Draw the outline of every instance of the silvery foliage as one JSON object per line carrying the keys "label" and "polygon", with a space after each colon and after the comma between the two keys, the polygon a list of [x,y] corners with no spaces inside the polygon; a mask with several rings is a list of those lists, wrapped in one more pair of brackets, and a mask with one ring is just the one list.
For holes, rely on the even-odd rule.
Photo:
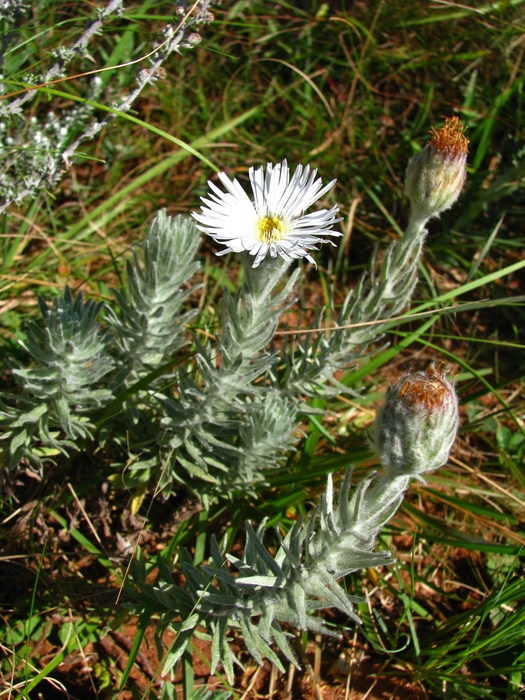
{"label": "silvery foliage", "polygon": [[[371,342],[380,338],[384,327],[384,323],[353,328],[352,324],[387,319],[407,305],[417,281],[417,264],[425,236],[425,227],[410,225],[401,241],[391,243],[386,252],[378,275],[375,268],[375,255],[369,273],[363,275],[356,288],[348,293],[339,312],[332,308],[335,330],[330,333],[307,334],[303,342],[285,342],[279,352],[272,343],[280,316],[295,301],[294,292],[298,271],[287,277],[288,264],[280,258],[265,260],[254,270],[247,252],[241,255],[246,280],[234,298],[225,290],[222,312],[221,332],[217,336],[215,345],[202,346],[196,338],[198,381],[184,369],[180,369],[176,397],[171,394],[158,397],[165,415],[161,420],[163,431],[159,439],[165,450],[158,487],[167,493],[175,481],[183,481],[195,490],[206,506],[212,501],[238,490],[254,494],[266,478],[263,471],[278,468],[294,443],[299,420],[298,415],[312,410],[301,399],[305,396],[328,396],[349,391],[334,375],[365,354]],[[320,327],[324,313],[322,309],[314,321],[314,327]],[[133,468],[141,469],[138,462]]]}
{"label": "silvery foliage", "polygon": [[[278,469],[288,457],[298,437],[299,416],[312,410],[303,400],[305,395],[328,395],[348,389],[335,379],[335,373],[363,355],[369,343],[381,336],[382,324],[355,328],[343,327],[352,323],[387,318],[407,304],[416,281],[417,262],[426,230],[409,226],[402,241],[389,244],[379,275],[372,269],[346,297],[339,313],[333,312],[337,331],[318,335],[314,342],[285,343],[279,351],[272,344],[282,313],[294,305],[299,268],[289,276],[287,263],[280,258],[266,260],[255,270],[247,253],[243,257],[244,282],[234,296],[225,290],[216,336],[203,344],[201,335],[192,337],[193,350],[180,351],[189,340],[186,326],[198,312],[187,309],[188,296],[199,288],[191,280],[199,267],[195,259],[200,235],[191,221],[158,213],[143,244],[135,249],[128,263],[128,287],[114,291],[114,303],[106,309],[103,329],[98,332],[91,305],[89,333],[80,313],[70,318],[58,309],[74,307],[68,290],[53,313],[43,313],[44,329],[32,324],[45,351],[36,352],[35,343],[26,347],[40,368],[14,372],[23,389],[15,410],[13,397],[4,401],[4,425],[16,426],[18,431],[6,433],[11,441],[11,464],[17,464],[23,455],[36,460],[40,453],[30,447],[36,439],[45,448],[72,450],[77,434],[89,438],[96,423],[101,444],[116,443],[123,460],[113,458],[115,468],[125,473],[124,484],[130,488],[151,481],[166,495],[184,482],[206,505],[239,491],[254,494],[266,481],[265,471]],[[66,402],[77,419],[70,423],[57,413],[59,406],[46,389],[48,375],[66,377],[72,362],[66,351],[55,354],[56,338],[71,338],[72,356],[83,332],[92,355],[85,354],[83,379],[87,394],[94,392],[92,401],[77,405],[74,394]],[[102,379],[90,369],[101,344],[113,363]],[[33,410],[35,376],[41,378],[43,388],[37,396],[47,400]],[[40,426],[40,411],[47,421],[51,415],[53,431]],[[75,309],[85,308],[77,297]]]}
{"label": "silvery foliage", "polygon": [[312,613],[332,607],[359,623],[353,604],[363,599],[346,593],[339,580],[355,571],[392,563],[393,559],[388,551],[374,551],[377,536],[400,506],[412,478],[423,480],[422,475],[445,464],[456,436],[458,425],[458,405],[454,388],[441,369],[432,364],[427,371],[404,375],[388,392],[370,436],[372,445],[382,462],[383,471],[370,473],[352,490],[352,469],[347,469],[336,505],[332,477],[328,476],[326,491],[308,517],[301,517],[283,538],[279,526],[276,531],[279,548],[274,555],[264,545],[265,519],[255,531],[250,522],[246,522],[246,542],[242,558],[228,554],[211,538],[211,556],[205,566],[197,567],[185,550],[178,554],[178,563],[185,579],[182,587],[174,582],[171,569],[160,555],[157,561],[158,573],[155,582],[149,582],[145,565],[140,556],[132,565],[129,592],[136,602],[128,606],[136,612],[155,614],[160,618],[156,630],[159,653],[162,657],[162,639],[167,627],[176,632],[176,640],[164,657],[163,673],[167,674],[177,665],[194,635],[202,636],[202,627],[211,641],[211,674],[222,664],[230,683],[234,683],[234,664],[239,663],[231,645],[233,630],[239,630],[252,657],[261,665],[265,657],[285,672],[279,652],[291,663],[300,667],[293,646],[293,635],[283,629],[282,624],[316,633],[337,636],[323,620]]}
{"label": "silvery foliage", "polygon": [[280,258],[266,260],[260,268],[253,269],[247,252],[241,256],[246,281],[234,297],[225,289],[222,307],[221,331],[217,334],[215,343],[203,345],[195,336],[197,373],[192,376],[185,368],[180,368],[177,385],[177,398],[170,394],[158,397],[164,416],[161,421],[163,431],[161,441],[164,448],[163,473],[157,488],[170,489],[174,480],[184,481],[193,487],[205,504],[238,490],[254,493],[264,480],[263,470],[277,468],[295,441],[299,396],[285,397],[280,390],[264,380],[278,360],[278,353],[267,349],[274,337],[281,314],[295,302],[294,288],[301,270],[298,269],[280,286],[289,264]]}
{"label": "silvery foliage", "polygon": [[[4,410],[4,424],[23,429],[11,439],[12,461],[35,455],[31,442],[36,432],[42,446],[68,449],[76,437],[87,437],[95,420],[107,426],[104,441],[123,439],[121,416],[134,427],[127,432],[128,466],[138,483],[153,478],[166,493],[183,481],[207,504],[238,492],[255,493],[265,482],[264,469],[275,469],[294,445],[299,413],[309,410],[301,401],[305,395],[327,395],[347,389],[333,374],[367,352],[371,342],[381,336],[383,324],[349,327],[394,315],[408,303],[417,280],[417,265],[425,234],[424,221],[411,221],[401,241],[390,243],[378,272],[373,267],[346,296],[329,337],[278,348],[272,343],[282,314],[293,305],[299,269],[289,275],[287,263],[280,258],[266,260],[254,270],[247,252],[241,257],[245,279],[235,296],[225,290],[216,337],[205,343],[195,334],[190,358],[178,354],[185,339],[184,324],[192,318],[185,305],[194,273],[198,235],[193,223],[159,213],[142,247],[136,250],[128,264],[129,290],[116,290],[114,308],[106,313],[105,326],[99,327],[97,317],[100,307],[67,293],[49,309],[41,302],[44,327],[32,326],[27,349],[41,368],[14,371],[23,388],[19,403]],[[158,644],[162,654],[162,633],[169,625],[177,631],[176,641],[166,657],[165,673],[177,664],[198,627],[205,627],[212,640],[212,672],[222,663],[231,682],[236,659],[229,643],[228,630],[239,629],[250,652],[259,663],[265,656],[284,670],[273,645],[293,664],[299,665],[283,623],[330,635],[331,629],[311,613],[332,606],[358,621],[354,608],[357,598],[346,595],[338,580],[355,570],[392,562],[390,553],[374,551],[376,537],[400,505],[412,476],[387,468],[381,476],[371,474],[351,493],[351,471],[346,474],[336,506],[331,476],[324,496],[308,518],[300,518],[284,538],[276,531],[280,546],[275,556],[263,545],[264,521],[256,531],[247,523],[247,543],[241,559],[228,554],[212,540],[210,560],[199,569],[183,551],[179,556],[186,584],[175,585],[171,569],[159,555],[157,581],[149,583],[144,560],[137,558],[127,587],[136,600],[134,611],[159,613]],[[182,364],[177,375],[164,372],[176,360]],[[418,475],[437,465],[421,462],[416,471]],[[38,405],[26,407],[35,396]]]}
{"label": "silvery foliage", "polygon": [[[153,583],[149,581],[145,563],[140,556],[132,565],[128,591],[136,602],[128,605],[134,612],[154,614],[160,618],[156,628],[159,657],[164,658],[163,674],[174,670],[195,634],[211,640],[211,675],[222,665],[231,684],[234,680],[234,665],[240,663],[231,645],[233,630],[239,631],[250,655],[261,665],[265,657],[284,672],[281,654],[287,661],[299,667],[292,636],[283,625],[333,636],[333,631],[314,613],[332,607],[359,623],[354,604],[362,599],[347,594],[339,582],[344,576],[361,569],[392,563],[390,552],[374,550],[377,536],[400,506],[413,474],[420,475],[441,465],[421,451],[416,470],[411,463],[406,470],[387,468],[380,474],[371,473],[351,491],[352,469],[347,470],[336,505],[330,475],[325,493],[310,516],[300,518],[283,538],[279,527],[275,532],[280,545],[275,555],[264,546],[265,520],[255,531],[250,522],[246,522],[246,543],[242,557],[232,556],[211,539],[211,556],[204,566],[197,567],[188,553],[180,551],[177,560],[186,582],[181,586],[174,582],[172,570],[159,554],[157,561],[158,576]],[[279,376],[283,361],[276,349],[266,350],[264,330],[269,326],[274,334],[278,315],[289,302],[296,278],[288,278],[281,292],[275,282],[287,269],[279,259],[251,271],[248,259],[243,259],[246,281],[236,300],[225,295],[222,335],[217,339],[223,363],[210,365],[209,382],[215,382],[216,391],[204,387],[194,410],[209,399],[215,406],[231,397],[241,400],[246,387],[232,380],[232,371],[249,372],[251,359],[241,353],[249,348],[265,372],[266,383],[258,382],[248,404],[251,411],[265,395],[279,395],[283,401],[299,378],[293,367]],[[410,223],[402,241],[389,245],[379,276],[374,269],[360,280],[356,292],[348,294],[341,311],[346,324],[352,317],[360,322],[397,313],[407,302],[416,282],[416,267],[425,235],[424,222]],[[324,357],[334,369],[358,356],[382,329],[374,326],[363,335],[362,329],[341,329],[344,340],[337,345],[323,347]],[[202,411],[198,416],[199,430],[205,417],[215,429],[215,440],[220,440],[221,415],[205,415]],[[174,644],[164,653],[161,638],[168,627],[177,632]],[[182,413],[170,416],[172,432],[181,424]],[[323,388],[319,375],[311,374],[306,380]],[[185,448],[189,451],[192,425],[186,434]],[[208,355],[198,347],[198,356],[205,365]],[[216,443],[200,444],[212,454]],[[389,405],[383,412],[383,422],[392,409]],[[204,468],[217,467],[210,458]],[[449,450],[456,432],[447,438]],[[172,397],[165,403],[178,404]],[[440,410],[450,409],[446,401]],[[179,398],[185,394],[179,385]],[[457,415],[457,403],[451,405]]]}
{"label": "silvery foliage", "polygon": [[[14,368],[12,372],[22,389],[19,395],[3,394],[0,406],[0,419],[6,430],[3,437],[10,440],[10,465],[17,465],[23,456],[40,465],[42,458],[60,451],[65,453],[78,448],[78,442],[89,438],[94,427],[89,417],[113,398],[111,391],[102,387],[101,380],[113,370],[115,363],[109,352],[110,335],[108,330],[100,330],[98,319],[103,304],[89,300],[84,303],[81,292],[74,300],[67,286],[64,295],[54,300],[51,309],[39,298],[43,326],[31,321],[27,329],[28,341],[21,344],[39,366],[31,369]],[[35,450],[34,442],[42,445]]]}
{"label": "silvery foliage", "polygon": [[[114,291],[118,313],[107,307],[105,325],[101,327],[100,318],[104,305],[90,300],[84,302],[80,292],[74,300],[69,289],[49,309],[43,300],[39,299],[43,323],[29,322],[28,341],[22,345],[38,366],[30,369],[13,368],[13,374],[21,390],[19,394],[1,394],[0,421],[5,428],[3,438],[10,441],[10,462],[15,467],[23,457],[40,466],[44,457],[50,457],[58,451],[69,452],[81,447],[79,440],[91,439],[96,426],[100,422],[99,439],[103,442],[110,438],[125,445],[126,429],[131,429],[135,436],[134,446],[139,449],[140,440],[151,445],[157,455],[156,438],[158,429],[147,403],[147,397],[155,391],[156,383],[150,372],[160,367],[186,342],[184,326],[197,312],[183,309],[186,297],[199,287],[188,283],[200,266],[195,258],[200,239],[193,223],[182,217],[171,217],[161,210],[153,220],[143,244],[132,251],[132,258],[128,263],[128,288]],[[148,376],[144,391],[129,389]],[[166,376],[164,372],[159,381],[166,385]]]}
{"label": "silvery foliage", "polygon": [[113,291],[114,307],[106,306],[105,321],[111,329],[114,337],[114,352],[117,358],[117,371],[109,384],[115,395],[119,397],[116,417],[109,416],[101,425],[100,442],[112,441],[120,446],[125,462],[115,461],[114,466],[117,470],[132,466],[124,481],[128,488],[151,479],[152,470],[156,476],[161,466],[158,443],[159,427],[158,402],[164,394],[163,387],[169,388],[176,379],[171,370],[176,353],[188,342],[186,326],[198,313],[196,309],[186,309],[187,298],[202,286],[191,281],[200,266],[196,258],[200,237],[192,221],[182,216],[170,217],[163,209],[154,217],[144,242],[132,249],[132,258],[127,261],[127,286]]}
{"label": "silvery foliage", "polygon": [[321,618],[311,614],[322,609],[335,608],[359,623],[354,607],[362,598],[348,595],[338,581],[343,577],[360,569],[393,563],[393,557],[387,551],[374,551],[376,537],[401,504],[410,480],[410,476],[400,476],[388,470],[383,475],[371,474],[351,492],[352,469],[344,477],[337,505],[334,501],[332,477],[328,477],[327,488],[318,505],[308,517],[299,519],[283,539],[279,527],[276,531],[280,546],[275,556],[270,553],[263,543],[265,521],[255,531],[248,521],[244,554],[239,558],[225,553],[212,538],[211,557],[205,566],[196,567],[185,550],[179,553],[179,564],[185,579],[183,587],[174,583],[171,569],[159,554],[157,561],[158,573],[155,583],[148,582],[145,563],[140,555],[131,565],[132,584],[128,582],[127,589],[136,602],[127,605],[132,611],[141,612],[146,608],[159,618],[156,629],[160,656],[162,652],[162,636],[168,627],[176,631],[176,640],[165,656],[163,673],[167,673],[176,666],[194,634],[202,635],[197,628],[204,628],[211,638],[211,675],[221,663],[231,684],[234,679],[234,664],[241,665],[230,645],[232,630],[239,630],[250,654],[260,664],[265,656],[284,673],[282,661],[275,648],[291,663],[299,667],[291,635],[282,628],[283,623],[305,630],[336,636]]}
{"label": "silvery foliage", "polygon": [[[410,299],[417,282],[417,265],[425,237],[425,221],[415,224],[411,221],[404,235],[399,241],[392,242],[386,251],[377,275],[377,246],[372,257],[369,272],[362,275],[355,288],[350,290],[339,309],[331,308],[331,314],[334,330],[330,333],[306,334],[303,341],[290,344],[285,341],[283,356],[284,369],[281,380],[276,370],[276,380],[282,387],[283,391],[315,396],[329,397],[342,393],[349,393],[349,389],[335,377],[337,371],[348,367],[349,362],[365,357],[371,343],[380,340],[388,319],[401,312]],[[313,322],[313,328],[322,328],[326,309],[320,309]]]}
{"label": "silvery foliage", "polygon": [[47,20],[48,7],[44,3],[6,0],[0,6],[0,19],[4,25],[3,37],[0,44],[0,97],[4,97],[0,102],[0,213],[5,212],[11,204],[20,205],[23,201],[57,185],[82,143],[93,138],[117,117],[115,113],[107,113],[104,118],[94,118],[95,107],[87,103],[103,100],[120,113],[128,111],[146,86],[155,82],[161,76],[163,63],[174,52],[193,47],[200,39],[198,33],[199,25],[211,20],[210,8],[214,0],[201,0],[191,13],[186,13],[181,2],[181,14],[174,16],[174,25],[163,26],[161,40],[143,53],[150,53],[149,66],[139,71],[127,95],[116,93],[105,72],[86,77],[84,97],[86,101],[76,102],[67,110],[62,108],[59,115],[52,109],[39,116],[35,113],[34,101],[39,92],[38,87],[47,86],[61,90],[60,82],[56,86],[52,82],[67,77],[67,70],[75,60],[74,74],[91,71],[95,68],[91,54],[94,40],[102,35],[107,38],[112,20],[121,17],[127,6],[123,0],[109,0],[104,8],[97,8],[81,35],[71,46],[57,45],[50,53],[50,66],[38,74],[21,73],[14,42],[17,37],[27,53],[27,36],[22,30],[29,27],[30,9],[37,14],[41,9],[45,11]]}
{"label": "silvery foliage", "polygon": [[[18,24],[29,7],[30,4],[28,0],[2,0],[0,7],[0,20],[5,20],[10,25],[14,25]],[[2,41],[2,49],[1,56],[4,52],[9,43],[10,37],[5,35]]]}
{"label": "silvery foliage", "polygon": [[195,258],[200,242],[200,237],[191,221],[181,216],[172,218],[163,209],[154,218],[144,242],[132,249],[132,259],[127,261],[127,288],[112,290],[118,314],[111,307],[107,309],[106,320],[111,326],[115,336],[119,359],[119,375],[114,381],[114,385],[128,387],[147,372],[156,369],[186,343],[185,325],[197,314],[196,308],[188,311],[184,307],[187,297],[201,285],[190,286],[188,282],[201,267]]}

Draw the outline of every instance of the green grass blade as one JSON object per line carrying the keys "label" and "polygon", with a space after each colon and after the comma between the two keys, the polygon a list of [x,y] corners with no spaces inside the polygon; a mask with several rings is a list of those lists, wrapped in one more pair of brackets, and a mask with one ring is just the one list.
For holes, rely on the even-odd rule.
{"label": "green grass blade", "polygon": [[136,633],[133,639],[133,643],[129,653],[129,656],[120,681],[119,692],[122,692],[126,684],[136,660],[138,654],[148,626],[150,622],[153,610],[152,606],[146,606],[138,619]]}

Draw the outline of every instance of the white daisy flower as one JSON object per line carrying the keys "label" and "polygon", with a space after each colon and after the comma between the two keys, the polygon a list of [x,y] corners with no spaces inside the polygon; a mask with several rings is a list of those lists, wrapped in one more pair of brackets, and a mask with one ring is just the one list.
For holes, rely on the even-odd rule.
{"label": "white daisy flower", "polygon": [[254,257],[253,268],[257,267],[269,252],[272,258],[279,256],[288,261],[303,257],[315,264],[308,250],[316,250],[319,243],[333,242],[321,236],[342,236],[340,232],[332,231],[332,226],[342,218],[335,218],[339,210],[337,206],[304,215],[304,211],[331,189],[336,179],[323,187],[321,179],[316,177],[317,170],[310,171],[310,166],[298,166],[291,179],[287,161],[274,165],[268,164],[265,171],[264,167],[249,169],[249,177],[253,192],[253,200],[246,194],[237,180],[231,181],[224,172],[218,176],[227,191],[223,192],[212,182],[208,183],[211,190],[210,198],[201,198],[204,204],[201,213],[192,213],[200,230],[210,236],[217,242],[228,246],[217,255],[235,252],[247,251]]}

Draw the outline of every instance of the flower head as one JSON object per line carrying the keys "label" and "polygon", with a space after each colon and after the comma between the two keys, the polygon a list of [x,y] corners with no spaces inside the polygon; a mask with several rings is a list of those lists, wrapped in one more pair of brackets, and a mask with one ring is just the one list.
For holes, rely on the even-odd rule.
{"label": "flower head", "polygon": [[466,165],[469,139],[464,135],[464,129],[458,117],[446,118],[442,129],[431,128],[432,138],[425,148],[411,159],[406,173],[405,194],[411,200],[412,210],[418,218],[427,219],[438,215],[453,205],[458,198],[466,177]]}
{"label": "flower head", "polygon": [[399,474],[417,475],[440,467],[447,461],[449,453],[456,436],[459,420],[458,403],[455,391],[451,383],[447,381],[444,370],[432,363],[426,371],[404,375],[398,383],[388,389],[385,402],[378,411],[374,428],[373,445],[384,467],[396,470]]}
{"label": "flower head", "polygon": [[315,264],[307,250],[317,249],[317,244],[331,242],[322,236],[342,236],[339,232],[332,230],[332,226],[342,219],[336,218],[338,206],[304,215],[305,210],[329,191],[334,184],[335,179],[324,187],[320,178],[316,178],[317,170],[310,172],[310,167],[298,165],[291,179],[287,161],[274,165],[268,164],[266,168],[249,168],[249,177],[253,193],[252,199],[246,194],[237,180],[231,181],[224,172],[218,175],[227,192],[222,191],[210,181],[210,199],[203,198],[202,212],[193,214],[200,230],[227,247],[218,253],[248,251],[254,258],[253,267],[257,267],[268,254],[273,258],[279,256],[288,261],[303,257]]}

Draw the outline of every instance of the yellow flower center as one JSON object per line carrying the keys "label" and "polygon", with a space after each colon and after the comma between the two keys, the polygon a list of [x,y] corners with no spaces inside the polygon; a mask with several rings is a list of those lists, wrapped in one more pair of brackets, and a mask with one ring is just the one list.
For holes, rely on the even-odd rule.
{"label": "yellow flower center", "polygon": [[274,216],[268,216],[258,219],[256,226],[256,235],[261,243],[271,244],[277,241],[283,240],[286,237],[288,229],[284,221]]}

